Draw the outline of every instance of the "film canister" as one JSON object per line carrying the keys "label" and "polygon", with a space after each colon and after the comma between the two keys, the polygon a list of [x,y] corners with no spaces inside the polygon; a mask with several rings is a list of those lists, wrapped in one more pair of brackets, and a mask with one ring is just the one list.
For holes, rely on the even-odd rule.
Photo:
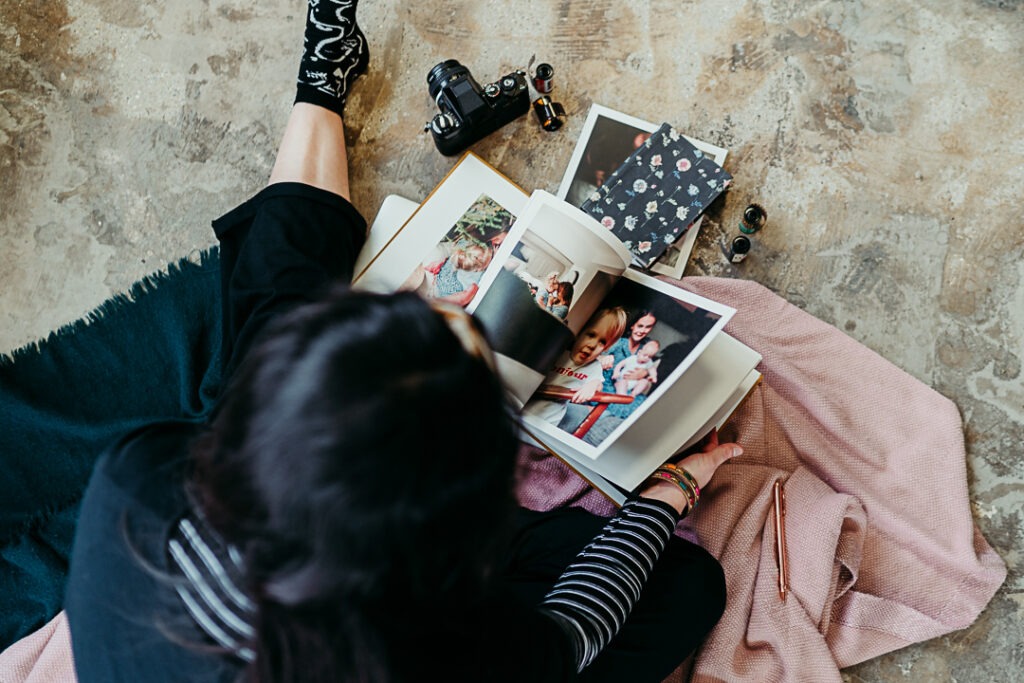
{"label": "film canister", "polygon": [[543,96],[534,101],[533,105],[534,111],[541,126],[545,130],[551,132],[556,131],[561,128],[564,122],[565,112],[563,106],[559,103],[553,102],[550,97]]}
{"label": "film canister", "polygon": [[547,63],[542,63],[537,66],[533,80],[534,86],[537,92],[543,94],[547,94],[551,92],[553,88],[553,77],[554,71],[552,66]]}
{"label": "film canister", "polygon": [[746,234],[751,234],[755,233],[763,227],[767,218],[766,212],[762,206],[756,203],[751,203],[744,210],[739,226],[740,231]]}
{"label": "film canister", "polygon": [[745,259],[751,248],[751,243],[750,239],[743,235],[739,235],[732,240],[729,252],[729,258],[732,263],[740,263]]}

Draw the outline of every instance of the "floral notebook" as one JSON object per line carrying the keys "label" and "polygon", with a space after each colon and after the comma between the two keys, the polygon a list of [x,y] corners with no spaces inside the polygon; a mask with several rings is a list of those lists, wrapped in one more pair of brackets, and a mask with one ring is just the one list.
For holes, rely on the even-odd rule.
{"label": "floral notebook", "polygon": [[666,122],[636,150],[581,207],[619,238],[630,251],[637,266],[647,268],[665,252],[730,184],[732,177]]}

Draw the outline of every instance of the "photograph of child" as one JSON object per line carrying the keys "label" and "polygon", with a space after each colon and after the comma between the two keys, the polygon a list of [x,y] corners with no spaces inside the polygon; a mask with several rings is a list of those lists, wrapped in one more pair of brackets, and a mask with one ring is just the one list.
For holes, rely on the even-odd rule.
{"label": "photograph of child", "polygon": [[577,272],[572,273],[573,281],[562,280],[559,272],[555,271],[548,274],[543,281],[537,280],[524,271],[519,271],[518,275],[527,283],[536,302],[541,308],[562,321],[566,321],[575,293],[575,279],[579,277]]}
{"label": "photograph of child", "polygon": [[[506,379],[519,406],[528,403],[538,386],[574,342],[619,277],[629,254],[620,243],[604,231],[591,230],[591,220],[572,207],[543,191],[536,191],[522,211],[480,282],[480,293],[468,308],[488,332],[493,348],[507,368]],[[562,367],[578,368],[564,357]]]}
{"label": "photograph of child", "polygon": [[[537,305],[543,310],[565,323],[575,296],[575,286],[580,274],[565,256],[530,231],[525,231],[504,267],[524,282]],[[547,272],[541,277],[537,274]]]}
{"label": "photograph of child", "polygon": [[625,330],[627,319],[627,312],[621,307],[601,309],[588,322],[574,341],[570,349],[564,352],[548,375],[542,388],[570,389],[573,393],[564,399],[533,398],[525,406],[525,412],[544,420],[555,426],[571,433],[580,420],[566,419],[569,404],[584,404],[592,400],[604,383],[604,372],[599,358],[609,346],[619,339]]}
{"label": "photograph of child", "polygon": [[[548,432],[549,427],[541,427],[542,431],[573,440],[574,447],[597,454],[645,410],[645,403],[656,400],[689,364],[697,350],[705,345],[712,331],[724,324],[720,313],[672,295],[670,287],[639,274],[618,281],[602,300],[602,307],[588,322],[527,404],[524,414],[541,419],[558,431]],[[648,286],[634,281],[643,277]]]}
{"label": "photograph of child", "polygon": [[479,282],[514,221],[513,215],[488,196],[482,194],[455,223],[424,261],[417,266],[405,281],[400,289],[414,289],[425,297],[445,299],[461,306],[467,306],[479,290]]}
{"label": "photograph of child", "polygon": [[[654,357],[660,349],[660,344],[655,340],[651,339],[641,346],[636,355],[628,356],[619,362],[613,370],[613,374],[615,393],[624,394],[635,396],[646,393],[656,380],[656,375],[654,371],[655,362]],[[639,378],[633,378],[638,370],[647,371]]]}
{"label": "photograph of child", "polygon": [[[538,303],[542,308],[546,308],[549,300],[554,292],[559,281],[559,271],[551,271],[544,279],[543,283],[534,281],[530,283],[535,293],[535,297]],[[521,276],[525,279],[529,275],[525,273]]]}
{"label": "photograph of child", "polygon": [[572,282],[558,280],[554,284],[542,305],[550,313],[561,320],[565,322],[574,293],[574,286]]}

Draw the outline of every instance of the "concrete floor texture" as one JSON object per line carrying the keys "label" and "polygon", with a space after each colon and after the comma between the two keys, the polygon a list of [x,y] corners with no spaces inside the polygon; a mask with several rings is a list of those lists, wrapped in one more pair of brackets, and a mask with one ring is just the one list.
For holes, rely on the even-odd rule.
{"label": "concrete floor texture", "polygon": [[[570,114],[562,131],[546,134],[531,116],[519,119],[472,148],[524,187],[555,191],[591,103],[600,103],[654,122],[669,121],[682,131],[727,148],[734,187],[709,212],[687,273],[753,279],[840,329],[956,402],[965,420],[972,509],[984,534],[1008,565],[1007,581],[973,627],[846,669],[845,681],[987,681],[1024,679],[1024,457],[1024,386],[1021,369],[1024,340],[1024,230],[1024,3],[1019,0],[847,0],[656,0],[645,2],[522,0],[518,2],[364,0],[359,16],[373,51],[370,72],[354,89],[346,119],[354,203],[372,218],[386,194],[422,199],[455,161],[439,154],[422,128],[435,110],[424,85],[427,70],[441,59],[458,58],[483,82],[537,60],[555,66],[555,94]],[[19,347],[80,316],[144,275],[214,244],[208,222],[265,184],[292,97],[306,4],[301,0],[183,0],[151,3],[110,0],[0,0],[0,352]],[[720,251],[749,201],[762,203],[770,216],[745,263],[730,265]]]}

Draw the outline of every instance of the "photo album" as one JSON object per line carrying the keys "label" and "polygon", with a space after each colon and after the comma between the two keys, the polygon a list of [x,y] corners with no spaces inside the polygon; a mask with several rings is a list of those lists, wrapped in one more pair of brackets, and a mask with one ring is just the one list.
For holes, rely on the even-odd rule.
{"label": "photo album", "polygon": [[[651,158],[660,155],[667,167],[673,150],[643,145],[653,135],[665,135],[665,143],[674,143],[670,129],[632,120],[625,122],[638,144],[622,150],[618,165],[602,155],[611,147],[602,119],[607,110],[601,108],[589,135],[581,138],[558,197],[539,189],[530,195],[478,156],[468,151],[421,204],[392,197],[385,200],[356,266],[354,286],[371,291],[415,290],[425,297],[443,299],[464,307],[480,321],[496,354],[498,370],[522,417],[523,439],[558,456],[613,501],[620,504],[654,469],[722,424],[757,383],[760,355],[721,331],[735,310],[660,280],[638,269],[637,248],[581,205],[616,194],[598,190],[624,176],[631,184],[638,177],[621,172],[623,162],[637,157],[649,172]],[[679,201],[667,228],[654,211],[650,228],[680,238],[698,228]],[[683,194],[695,201],[708,201],[709,182],[693,195],[685,191],[692,175],[681,173]],[[703,166],[688,150],[699,149],[688,140],[677,159],[689,158],[688,169]],[[720,186],[728,175],[708,167],[701,169]]]}

